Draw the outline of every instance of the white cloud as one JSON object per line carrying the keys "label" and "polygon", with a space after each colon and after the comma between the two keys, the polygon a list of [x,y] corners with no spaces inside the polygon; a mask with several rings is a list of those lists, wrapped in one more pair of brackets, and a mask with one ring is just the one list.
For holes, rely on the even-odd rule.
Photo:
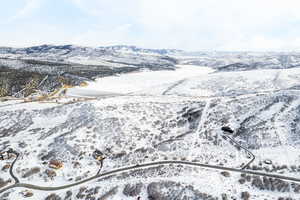
{"label": "white cloud", "polygon": [[[300,13],[298,10],[300,7],[300,0],[196,0],[64,0],[76,6],[80,15],[84,18],[83,22],[75,22],[73,28],[78,31],[59,30],[63,37],[52,37],[50,33],[45,33],[44,36],[38,35],[41,40],[44,38],[45,43],[52,42],[53,40],[86,45],[95,45],[130,44],[153,48],[175,48],[193,50],[278,50],[283,49],[285,50],[300,49],[299,37],[300,33]],[[42,1],[52,1],[50,0],[26,0],[26,6],[19,10],[14,19],[22,19],[32,14],[32,12],[40,7]],[[61,18],[62,23],[65,19]],[[55,9],[52,14],[55,15]],[[84,26],[79,23],[85,23]],[[66,16],[68,11],[66,8]]]}
{"label": "white cloud", "polygon": [[40,7],[42,0],[25,0],[24,6],[19,10],[18,10],[16,14],[10,18],[9,18],[7,22],[11,23],[11,22],[15,20],[24,18],[32,14],[32,12]]}
{"label": "white cloud", "polygon": [[131,24],[122,24],[124,25],[116,26],[107,30],[105,26],[101,26],[95,27],[92,29],[86,30],[84,33],[75,35],[69,38],[69,43],[80,45],[93,46],[95,47],[100,46],[112,45],[123,44],[130,45],[134,43],[135,42],[130,33]]}
{"label": "white cloud", "polygon": [[[278,44],[291,42],[294,38],[288,38],[287,34],[276,39],[277,31],[284,31],[289,32],[289,30],[272,30],[292,21],[300,20],[300,13],[298,9],[300,6],[300,1],[294,0],[288,0],[284,1],[278,0],[250,0],[252,1],[230,0],[223,1],[217,0],[211,0],[207,1],[199,0],[166,0],[162,1],[158,0],[141,0],[140,5],[140,22],[148,32],[154,33],[157,37],[166,38],[170,41],[172,37],[174,41],[178,40],[177,43],[167,45],[174,46],[181,43],[185,48],[192,49],[221,49],[226,48],[226,50],[245,49],[260,49],[262,44],[266,45],[265,48],[273,48],[278,47],[271,42],[275,42]],[[264,43],[257,42],[262,39]],[[253,42],[249,47],[249,41]]]}
{"label": "white cloud", "polygon": [[36,9],[40,6],[41,0],[27,0],[25,6],[19,11],[18,15],[19,17],[23,17],[30,14],[32,11]]}
{"label": "white cloud", "polygon": [[[298,48],[292,43],[296,40],[295,36],[291,36],[288,30],[280,30],[281,25],[285,25],[300,20],[300,13],[298,9],[300,6],[300,0],[225,0],[227,1],[214,0],[120,0],[108,1],[102,0],[71,0],[91,15],[103,17],[103,11],[106,16],[108,21],[113,21],[117,17],[123,16],[130,20],[135,19],[133,27],[139,25],[141,32],[133,42],[142,46],[193,49],[191,50],[204,49],[231,50],[244,50],[275,49],[289,46],[294,48]],[[100,34],[109,34],[112,30],[102,30]],[[287,32],[284,34],[278,34],[278,32]],[[111,41],[116,41],[116,38],[111,38]],[[127,38],[122,37],[125,42]]]}
{"label": "white cloud", "polygon": [[107,16],[107,20],[111,20],[108,18],[114,18],[112,17],[117,16],[124,15],[125,18],[126,17],[131,14],[135,12],[135,10],[138,10],[138,7],[135,6],[139,0],[70,0],[68,1],[72,2],[79,8],[83,11],[91,15],[98,17],[103,17]]}

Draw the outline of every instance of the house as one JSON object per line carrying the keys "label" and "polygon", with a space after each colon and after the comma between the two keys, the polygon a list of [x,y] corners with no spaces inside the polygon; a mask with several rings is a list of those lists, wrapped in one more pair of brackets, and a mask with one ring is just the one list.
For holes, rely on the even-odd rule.
{"label": "house", "polygon": [[222,131],[230,133],[234,133],[234,132],[230,127],[226,126],[225,126],[221,128]]}
{"label": "house", "polygon": [[57,160],[51,160],[49,164],[49,167],[55,169],[59,169],[63,167],[63,163],[61,161]]}
{"label": "house", "polygon": [[0,152],[0,160],[8,160],[8,159],[12,158],[12,157],[15,152],[11,149],[7,150],[9,151]]}
{"label": "house", "polygon": [[105,157],[103,153],[99,150],[96,149],[93,153],[92,155],[94,159],[99,160],[97,161],[101,161],[105,159]]}

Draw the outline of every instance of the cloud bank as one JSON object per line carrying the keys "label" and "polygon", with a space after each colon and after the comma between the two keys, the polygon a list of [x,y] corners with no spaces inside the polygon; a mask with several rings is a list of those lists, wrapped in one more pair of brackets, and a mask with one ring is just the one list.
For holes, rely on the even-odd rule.
{"label": "cloud bank", "polygon": [[300,51],[300,9],[300,1],[296,0],[228,0],[224,1],[218,0],[23,0],[23,6],[5,17],[1,16],[0,24],[6,23],[7,30],[0,32],[0,45],[17,46],[45,43],[53,43],[57,44],[68,43],[93,46],[123,44],[134,45],[152,48],[174,48],[192,50],[226,50],[230,51],[249,50],[257,51],[276,50],[290,51],[295,50]]}

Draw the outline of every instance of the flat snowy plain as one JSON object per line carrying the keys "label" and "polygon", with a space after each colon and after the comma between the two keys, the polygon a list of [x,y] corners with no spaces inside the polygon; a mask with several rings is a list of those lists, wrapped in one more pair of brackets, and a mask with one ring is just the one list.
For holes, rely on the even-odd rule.
{"label": "flat snowy plain", "polygon": [[178,65],[176,70],[150,71],[148,70],[137,72],[119,75],[120,76],[113,76],[101,78],[98,79],[94,82],[88,82],[88,87],[76,87],[68,90],[67,96],[71,96],[94,97],[100,96],[128,94],[134,92],[153,89],[158,86],[172,83],[196,76],[204,76],[214,71],[212,68],[199,66],[187,65]]}

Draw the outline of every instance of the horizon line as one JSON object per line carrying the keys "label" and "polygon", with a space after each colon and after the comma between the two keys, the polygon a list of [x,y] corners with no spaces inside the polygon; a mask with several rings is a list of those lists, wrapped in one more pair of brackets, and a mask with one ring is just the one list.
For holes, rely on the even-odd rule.
{"label": "horizon line", "polygon": [[42,43],[38,45],[10,46],[0,46],[0,48],[6,48],[23,49],[35,47],[48,46],[52,46],[56,47],[63,46],[85,47],[86,48],[99,48],[120,47],[122,46],[127,47],[132,47],[140,49],[151,50],[173,50],[187,52],[191,53],[206,52],[214,52],[241,53],[300,53],[300,49],[298,50],[277,50],[273,49],[267,50],[228,50],[205,49],[201,50],[189,50],[173,48],[154,48],[144,47],[137,45],[122,44],[102,45],[97,46],[87,45],[81,45],[69,43],[60,44],[50,43]]}

